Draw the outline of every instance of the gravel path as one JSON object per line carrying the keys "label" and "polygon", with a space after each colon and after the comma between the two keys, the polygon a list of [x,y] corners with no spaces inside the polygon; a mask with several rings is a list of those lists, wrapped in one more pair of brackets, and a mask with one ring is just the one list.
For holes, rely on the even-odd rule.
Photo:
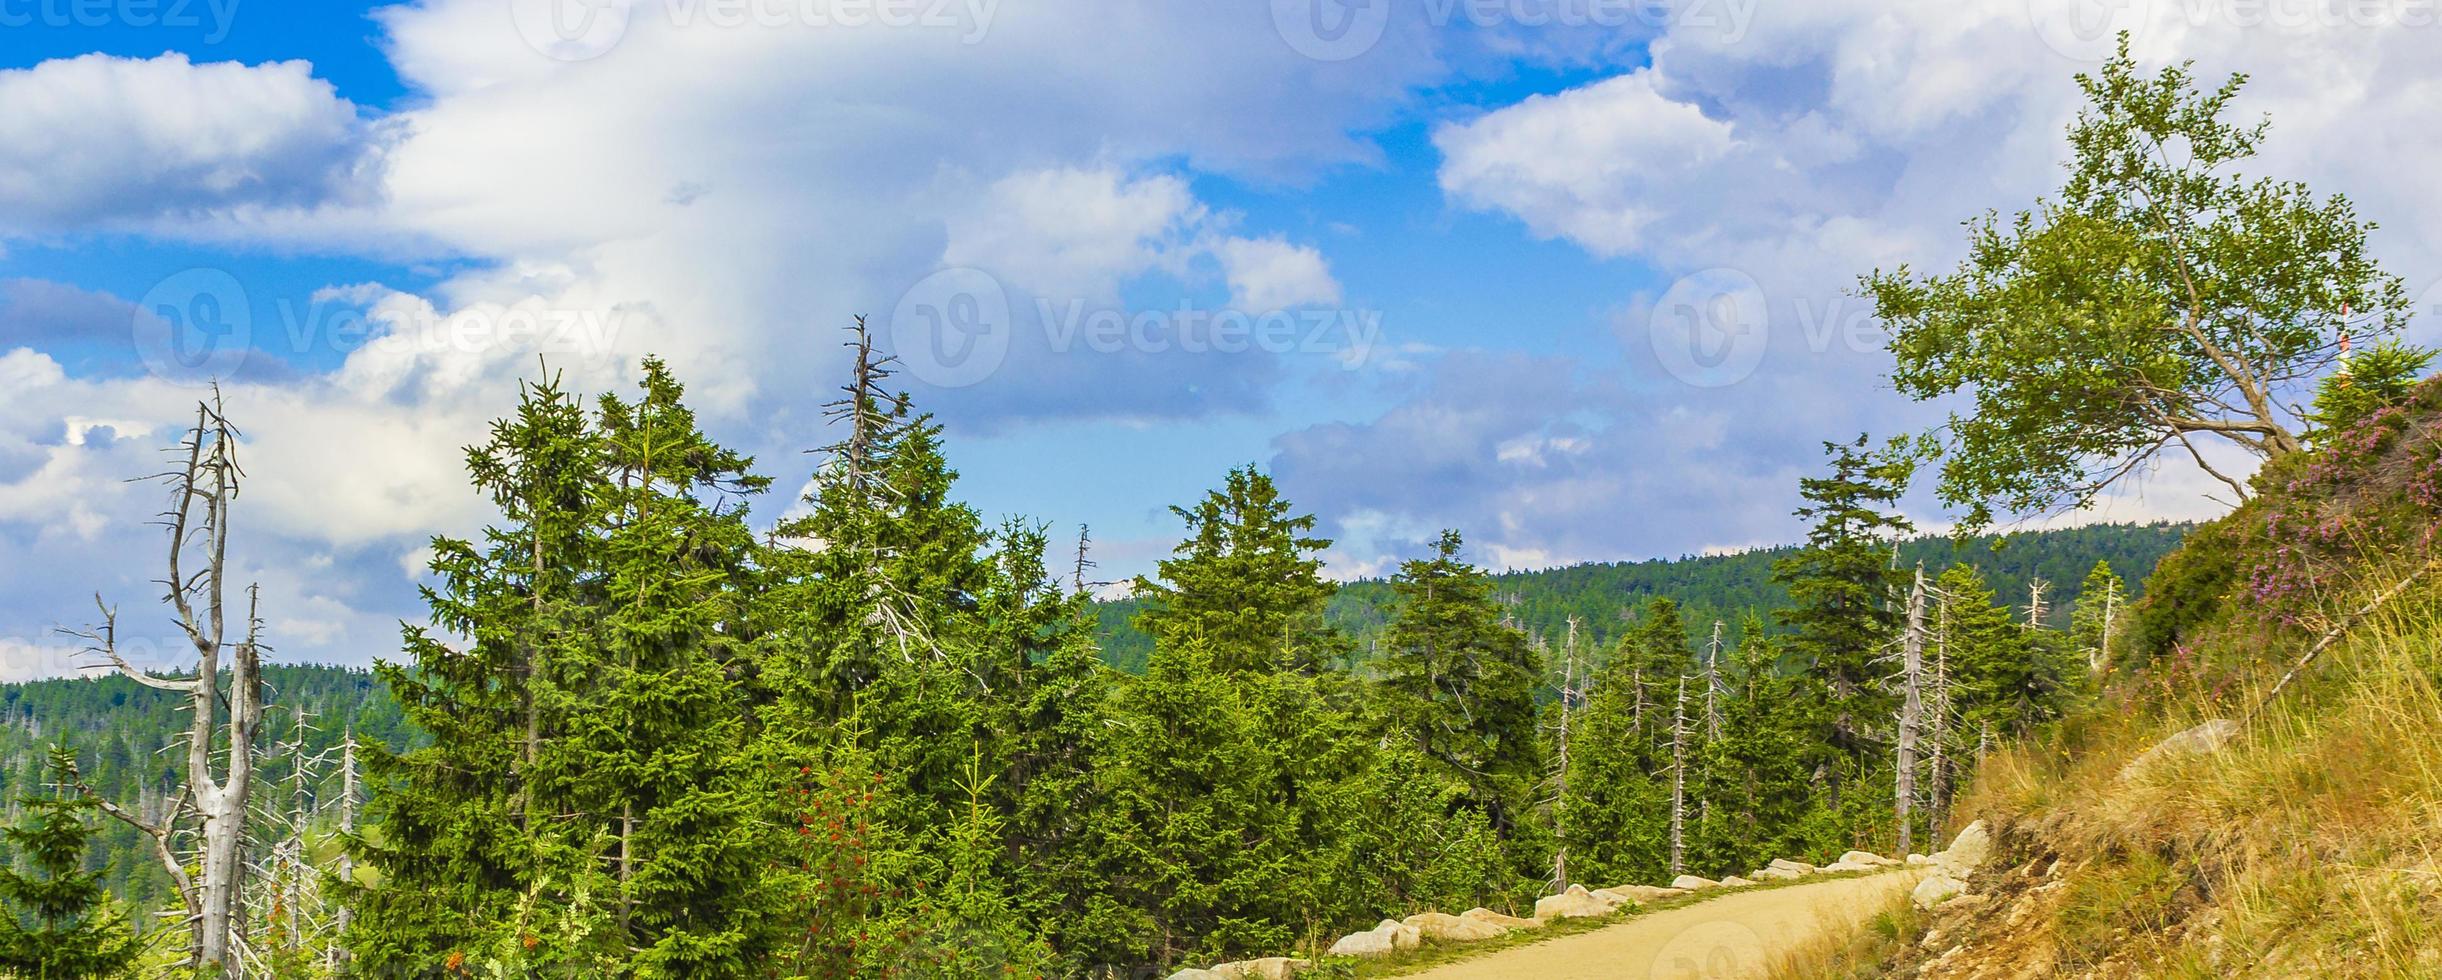
{"label": "gravel path", "polygon": [[1411,980],[1730,980],[1763,976],[1768,958],[1833,929],[1852,930],[1910,890],[1920,875],[1912,869],[1735,894],[1627,920],[1607,928],[1506,950],[1410,975]]}

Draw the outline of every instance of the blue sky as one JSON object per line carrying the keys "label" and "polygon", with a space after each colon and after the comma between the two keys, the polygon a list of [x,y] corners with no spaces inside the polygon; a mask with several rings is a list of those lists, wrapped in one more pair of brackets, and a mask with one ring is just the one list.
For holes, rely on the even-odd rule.
{"label": "blue sky", "polygon": [[[853,0],[432,0],[398,5],[0,1],[0,555],[0,672],[20,677],[73,666],[51,627],[83,623],[92,591],[140,607],[158,554],[144,475],[207,374],[226,379],[254,474],[239,541],[284,657],[361,662],[393,649],[429,535],[473,533],[489,515],[458,473],[458,455],[543,357],[590,391],[625,385],[647,353],[670,359],[718,436],[759,455],[783,488],[800,484],[841,359],[836,328],[860,313],[923,360],[904,380],[947,425],[964,496],[986,513],[1093,526],[1106,573],[1143,572],[1176,538],[1169,513],[1240,464],[1262,465],[1335,536],[1334,574],[1379,574],[1455,526],[1479,563],[1511,567],[1670,555],[1791,540],[1793,488],[1824,440],[1921,428],[1939,415],[1887,390],[1874,322],[1848,288],[1873,267],[1954,261],[1962,217],[2026,204],[2056,184],[2075,85],[2108,44],[2078,0],[1981,3],[1541,0],[1244,0],[1206,5],[978,0],[878,8]],[[2442,208],[2413,176],[2442,140],[2429,117],[2442,89],[2431,18],[2412,9],[2266,20],[2244,7],[2133,1],[2103,11],[2148,60],[2253,74],[2245,105],[2277,122],[2263,170],[2348,193],[2381,222],[2383,259],[2413,283],[2433,281]],[[2090,517],[2210,515],[2198,475],[2169,465]],[[1693,359],[1682,310],[1707,310],[1749,328],[1722,361]],[[1353,16],[1354,34],[1322,38],[1304,18]],[[934,354],[980,338],[984,359],[940,364]],[[235,310],[240,328],[183,332]]]}

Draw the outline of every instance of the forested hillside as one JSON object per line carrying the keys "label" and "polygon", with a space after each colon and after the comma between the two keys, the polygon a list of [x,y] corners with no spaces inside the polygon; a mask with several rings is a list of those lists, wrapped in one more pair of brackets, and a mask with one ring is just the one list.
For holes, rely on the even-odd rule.
{"label": "forested hillside", "polygon": [[[1534,571],[1512,570],[1491,574],[1494,592],[1515,624],[1538,637],[1561,638],[1573,616],[1590,642],[1606,647],[1632,628],[1635,612],[1653,597],[1669,598],[1678,604],[1693,641],[1708,639],[1712,622],[1724,622],[1726,642],[1740,642],[1739,628],[1748,613],[1773,614],[1790,604],[1786,589],[1773,581],[1773,565],[1798,549],[1792,545],[1727,554],[1586,564]],[[1931,575],[1959,563],[1976,565],[1996,594],[2024,610],[2031,583],[2045,583],[2046,623],[2056,629],[2068,629],[2074,591],[2096,561],[2104,561],[2129,580],[2131,598],[2142,594],[2141,582],[2161,557],[2176,548],[2191,524],[2159,522],[2147,524],[2104,524],[2002,535],[1982,534],[1959,539],[1943,536],[1909,538],[1900,545],[1897,562],[1910,567],[1922,563]],[[1395,593],[1386,579],[1344,583],[1327,607],[1326,618],[1353,638],[1360,662],[1379,653],[1379,639],[1395,612]],[[1130,624],[1142,603],[1122,598],[1095,604],[1105,659],[1124,670],[1141,670],[1151,649],[1151,639]]]}
{"label": "forested hillside", "polygon": [[[2365,225],[2293,187],[2249,190],[2190,171],[2245,157],[2257,133],[2220,121],[2235,85],[2199,92],[2179,68],[2141,79],[2124,42],[2086,89],[2069,211],[1986,223],[1961,273],[1869,275],[1905,392],[1930,400],[1976,389],[1939,435],[1832,440],[1790,495],[1805,541],[1749,554],[1495,574],[1468,563],[1467,528],[1449,528],[1383,582],[1329,581],[1320,520],[1254,465],[1229,470],[1173,509],[1181,542],[1119,602],[1098,603],[1040,522],[986,519],[961,499],[952,435],[905,390],[861,317],[807,472],[777,472],[709,435],[671,364],[648,357],[630,386],[586,396],[548,373],[498,393],[500,417],[464,458],[465,493],[496,515],[478,536],[433,538],[423,612],[370,673],[261,664],[269,615],[243,581],[241,427],[205,395],[164,479],[162,604],[197,653],[187,673],[142,671],[117,655],[113,606],[83,634],[118,677],[12,686],[0,704],[0,777],[18,801],[0,880],[0,975],[261,977],[1131,978],[1291,951],[1315,957],[1383,919],[1463,907],[1516,917],[1571,889],[1744,875],[1770,861],[1933,850],[1970,812],[1994,820],[2006,864],[1930,900],[1951,943],[1985,944],[2010,976],[2032,963],[2097,974],[2335,976],[2366,956],[2397,975],[2431,975],[2436,748],[2434,534],[2442,508],[2442,383],[2413,384],[2431,354],[2391,344],[2347,357],[2294,430],[2272,387],[2347,355],[2354,327],[2397,326],[2405,290],[2363,258]],[[2102,526],[2000,539],[1924,539],[1900,504],[1925,472],[1971,525],[2080,505],[2173,446],[2217,432],[2264,459],[2232,517],[2206,526]],[[2150,209],[2192,193],[2221,196],[2201,246]],[[140,949],[82,867],[161,920]],[[1910,957],[1939,945],[1899,912],[1875,932]],[[1994,931],[1974,911],[1994,899],[2023,904]]]}

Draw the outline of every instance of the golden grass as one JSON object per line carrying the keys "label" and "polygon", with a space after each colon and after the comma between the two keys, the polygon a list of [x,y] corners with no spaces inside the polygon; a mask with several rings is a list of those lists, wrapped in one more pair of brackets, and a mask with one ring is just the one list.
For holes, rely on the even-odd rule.
{"label": "golden grass", "polygon": [[[2155,977],[2297,976],[2408,977],[2442,975],[2442,743],[2442,593],[2427,585],[2356,623],[2281,699],[2248,716],[2307,641],[2243,649],[2264,639],[2259,631],[2207,639],[2197,646],[2206,659],[2260,664],[2257,670],[2212,685],[2148,682],[2068,724],[2055,740],[2009,748],[1987,758],[1958,813],[2031,819],[2048,845],[2078,862],[2048,924],[2063,965],[2092,967],[2110,957]],[[2207,718],[2248,718],[2238,738],[2218,754],[2161,764],[2123,780],[2121,768],[2146,748]]]}

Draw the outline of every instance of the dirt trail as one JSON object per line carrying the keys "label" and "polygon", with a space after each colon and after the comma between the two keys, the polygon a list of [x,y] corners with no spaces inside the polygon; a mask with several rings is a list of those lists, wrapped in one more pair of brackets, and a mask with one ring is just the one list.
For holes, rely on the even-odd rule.
{"label": "dirt trail", "polygon": [[1411,975],[1409,980],[1732,980],[1763,976],[1769,959],[1832,929],[1854,929],[1912,888],[1920,874],[1910,869],[1873,875],[1736,894],[1634,918],[1608,928],[1493,953]]}

